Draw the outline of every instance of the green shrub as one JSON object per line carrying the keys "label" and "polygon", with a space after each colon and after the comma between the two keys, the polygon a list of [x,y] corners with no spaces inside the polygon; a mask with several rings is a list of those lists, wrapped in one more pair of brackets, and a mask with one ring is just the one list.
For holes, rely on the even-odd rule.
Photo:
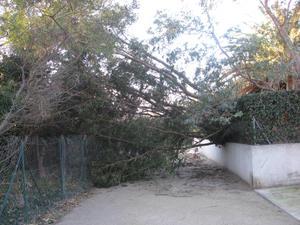
{"label": "green shrub", "polygon": [[217,140],[220,143],[231,142],[235,142],[251,144],[287,143],[294,143],[300,141],[300,92],[290,91],[291,92],[283,91],[278,92],[265,92],[246,95],[237,100],[235,112],[241,111],[243,113],[242,117],[234,119],[231,124],[222,133],[221,139]]}
{"label": "green shrub", "polygon": [[175,159],[174,154],[170,152],[169,153],[155,152],[149,152],[149,154],[134,158],[126,159],[121,160],[121,159],[115,161],[111,163],[105,163],[101,160],[93,161],[91,163],[91,179],[96,187],[108,187],[120,184],[120,183],[128,181],[132,181],[144,179],[152,175],[156,172],[163,169],[166,173],[172,171],[174,165],[173,163]]}
{"label": "green shrub", "polygon": [[100,146],[93,152],[89,152],[89,160],[91,180],[97,187],[106,187],[121,184],[119,183],[134,180],[139,180],[147,177],[160,170],[165,170],[170,171],[173,167],[173,163],[177,158],[177,153],[176,149],[180,149],[181,144],[183,141],[183,137],[177,134],[160,132],[156,129],[158,128],[171,131],[175,128],[169,126],[174,125],[163,121],[147,118],[138,118],[128,121],[123,121],[114,125],[113,129],[109,130],[111,138],[101,138],[96,136],[98,142],[97,142],[96,146]]}

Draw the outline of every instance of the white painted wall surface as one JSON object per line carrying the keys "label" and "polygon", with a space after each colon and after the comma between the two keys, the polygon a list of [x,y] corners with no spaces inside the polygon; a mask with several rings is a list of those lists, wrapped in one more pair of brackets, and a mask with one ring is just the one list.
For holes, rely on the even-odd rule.
{"label": "white painted wall surface", "polygon": [[283,185],[300,184],[300,143],[294,144],[257,145],[248,145],[232,143],[228,143],[222,148],[215,146],[206,146],[199,149],[199,153],[227,168],[231,171],[239,176],[248,183],[255,188],[271,187],[276,186]]}
{"label": "white painted wall surface", "polygon": [[205,156],[209,159],[217,163],[217,164],[225,167],[232,172],[239,176],[248,183],[252,185],[252,151],[250,145],[239,144],[233,143],[228,143],[223,147],[219,147],[214,145],[206,146],[199,148],[199,153]]}
{"label": "white painted wall surface", "polygon": [[209,159],[215,162],[220,166],[225,167],[226,165],[226,153],[224,150],[224,148],[216,146],[217,145],[211,145],[207,146],[199,147],[198,150],[199,153],[205,156]]}
{"label": "white painted wall surface", "polygon": [[283,185],[300,184],[300,144],[298,143],[296,144],[280,144],[272,145],[252,146],[253,156],[253,187],[267,187]]}
{"label": "white painted wall surface", "polygon": [[242,178],[245,181],[251,185],[252,185],[252,175],[253,171],[252,164],[252,152],[251,145],[239,144],[233,143],[229,143],[225,145],[226,157],[226,168],[227,168],[232,172],[236,174]]}

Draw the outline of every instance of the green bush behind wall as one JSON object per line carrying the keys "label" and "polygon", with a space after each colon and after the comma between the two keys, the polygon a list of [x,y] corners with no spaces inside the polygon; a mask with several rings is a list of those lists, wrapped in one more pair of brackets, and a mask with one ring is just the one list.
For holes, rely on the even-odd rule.
{"label": "green bush behind wall", "polygon": [[236,111],[242,111],[243,116],[232,121],[231,125],[225,130],[222,136],[222,140],[217,140],[220,142],[235,142],[249,144],[289,143],[293,143],[300,142],[300,92],[290,91],[282,91],[278,92],[265,92],[246,95],[237,100],[236,107]]}

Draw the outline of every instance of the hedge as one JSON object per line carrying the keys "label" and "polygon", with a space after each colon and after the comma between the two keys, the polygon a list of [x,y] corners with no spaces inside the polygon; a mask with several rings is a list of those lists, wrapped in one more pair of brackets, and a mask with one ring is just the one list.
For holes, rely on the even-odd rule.
{"label": "hedge", "polygon": [[300,92],[292,91],[281,91],[277,92],[265,92],[254,94],[245,95],[238,99],[236,103],[236,112],[241,111],[244,116],[233,120],[230,126],[226,128],[224,132],[220,135],[221,139],[217,141],[221,143],[230,142],[235,142],[249,144],[260,144],[283,143],[293,143],[300,142]]}

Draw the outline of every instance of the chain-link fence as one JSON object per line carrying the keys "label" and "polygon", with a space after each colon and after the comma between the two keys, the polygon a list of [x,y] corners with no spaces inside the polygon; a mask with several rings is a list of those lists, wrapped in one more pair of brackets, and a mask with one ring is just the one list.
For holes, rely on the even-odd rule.
{"label": "chain-link fence", "polygon": [[86,136],[70,136],[66,137],[62,136],[60,137],[27,137],[23,138],[17,137],[13,137],[1,140],[0,161],[0,225],[6,225],[36,223],[42,215],[50,209],[56,206],[57,203],[76,194],[85,190],[89,185],[87,177],[87,149],[88,140]]}

